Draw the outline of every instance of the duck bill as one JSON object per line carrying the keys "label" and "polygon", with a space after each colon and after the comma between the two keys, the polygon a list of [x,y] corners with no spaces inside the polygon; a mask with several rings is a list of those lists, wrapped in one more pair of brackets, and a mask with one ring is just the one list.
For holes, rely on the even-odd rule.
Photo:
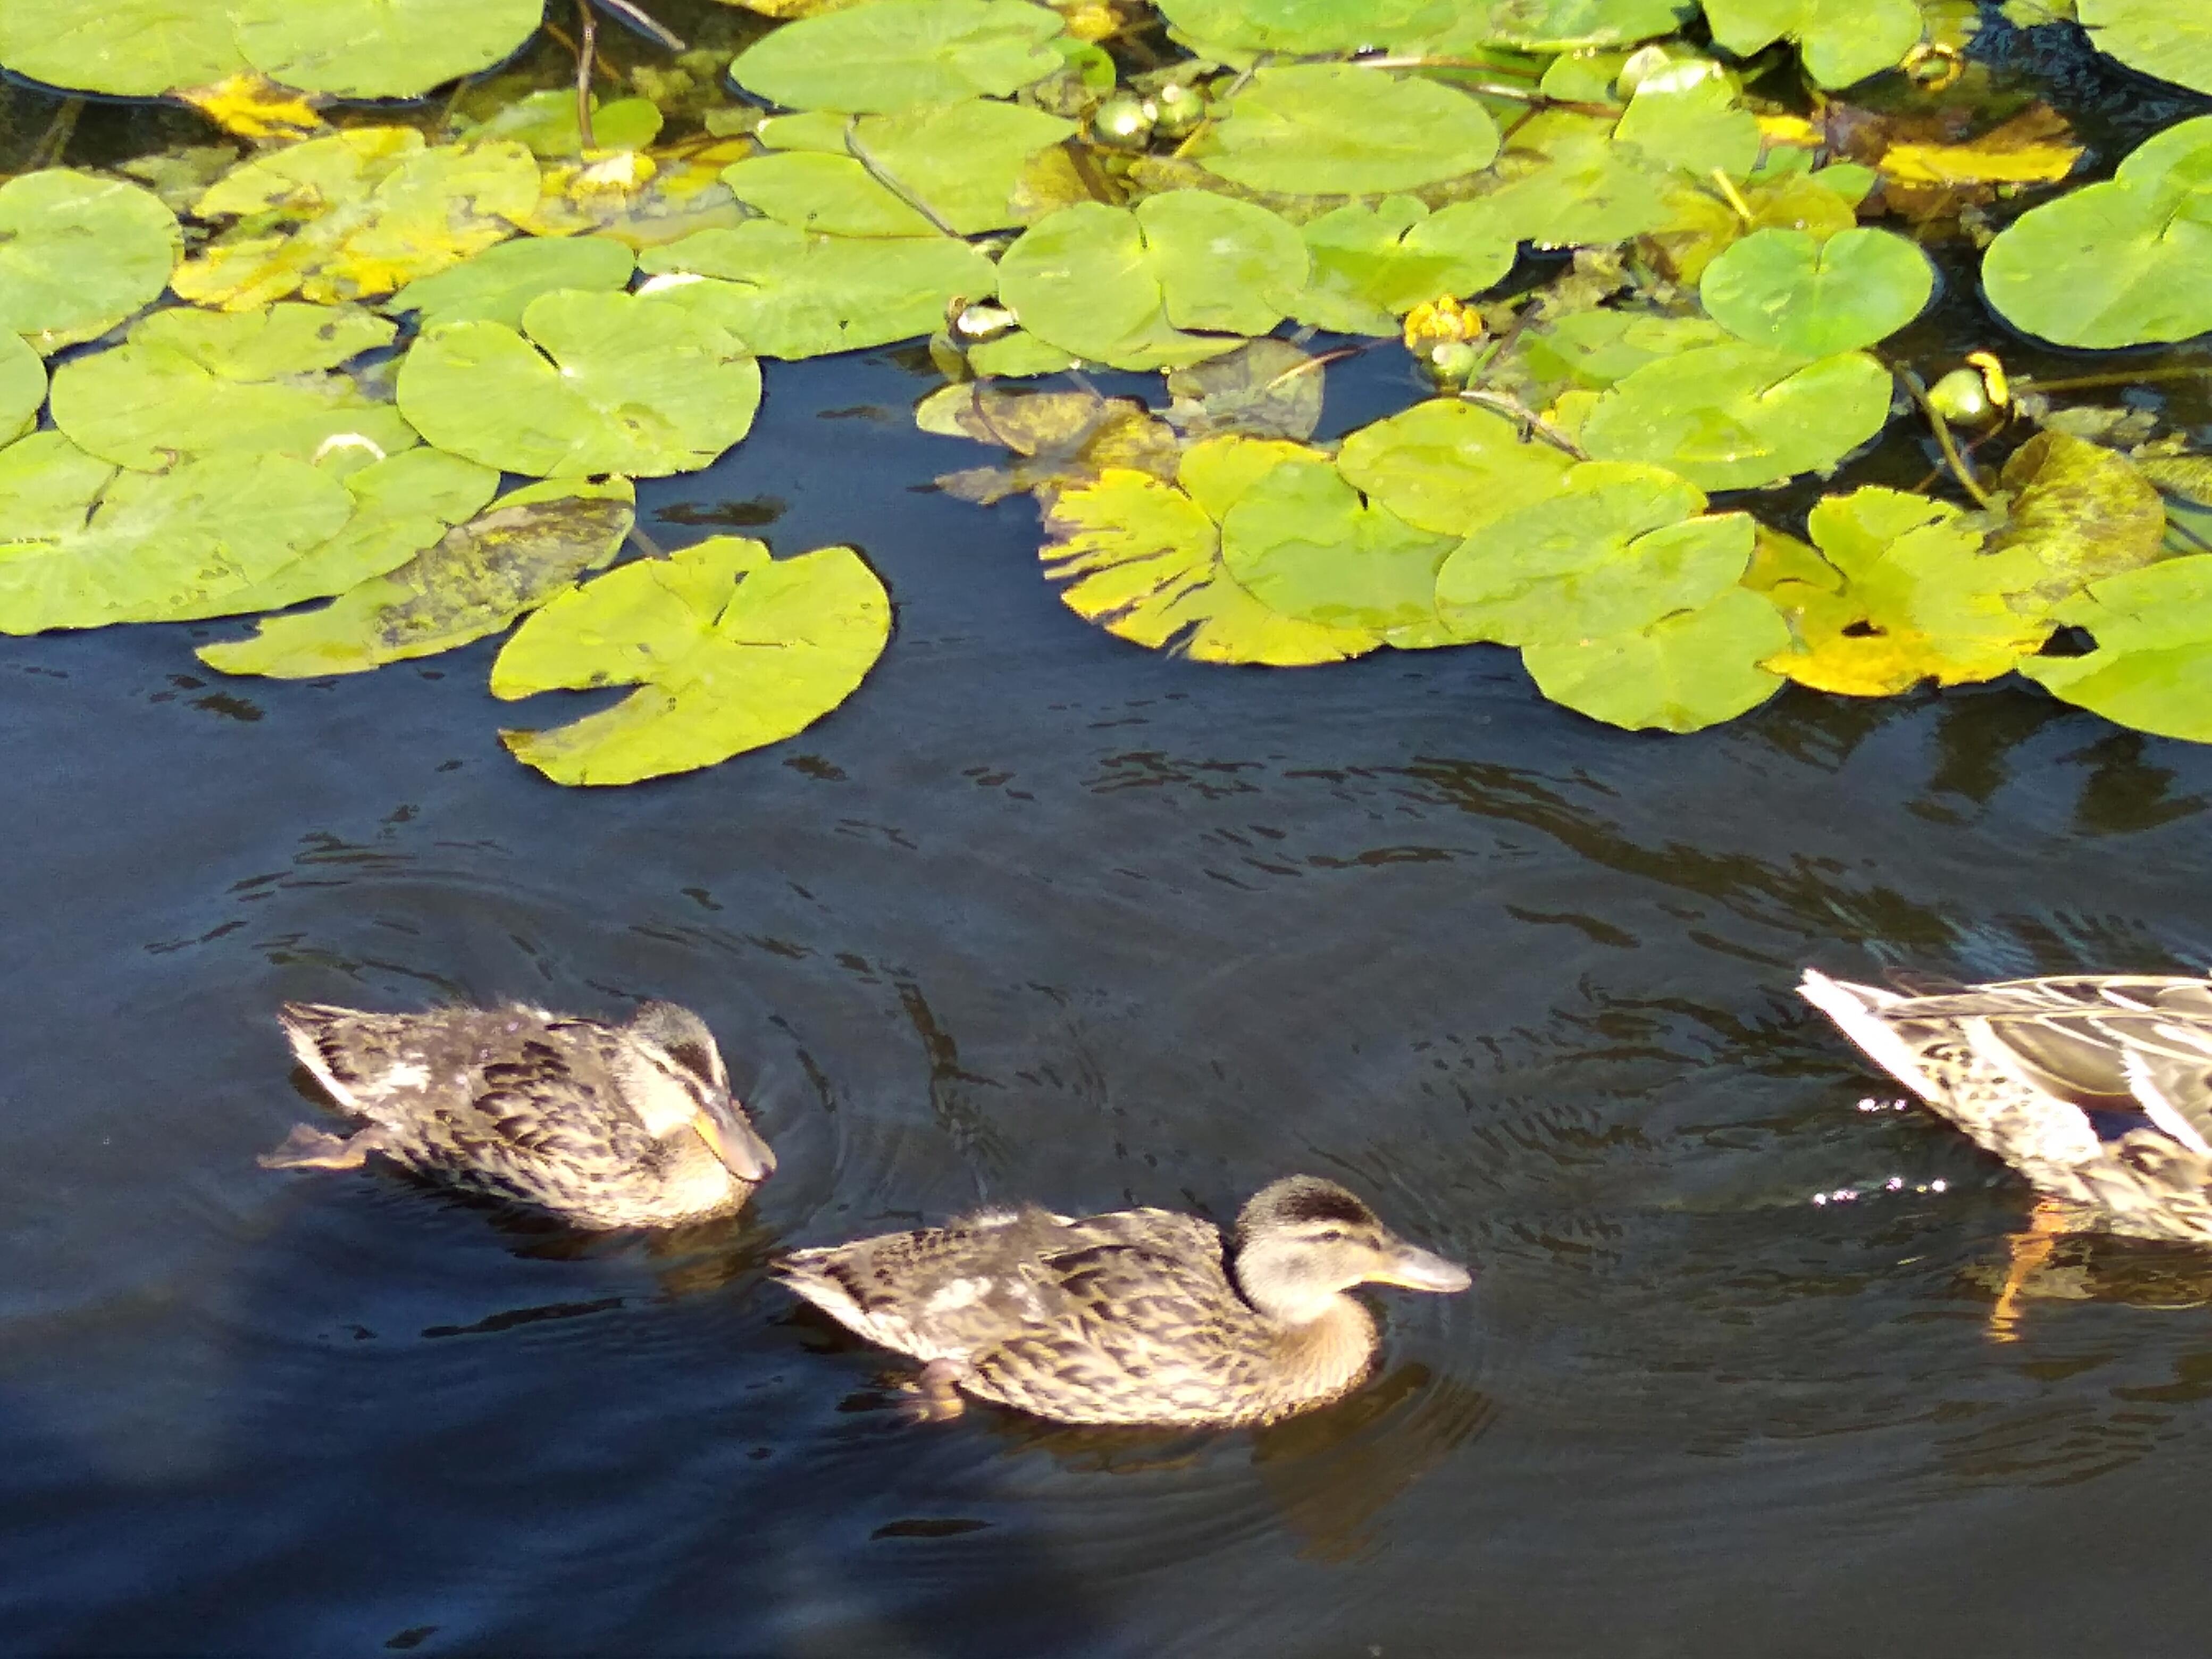
{"label": "duck bill", "polygon": [[738,1180],[757,1184],[774,1172],[777,1163],[769,1147],[734,1110],[726,1118],[702,1109],[694,1117],[694,1127],[718,1160]]}
{"label": "duck bill", "polygon": [[1391,1252],[1385,1263],[1369,1277],[1374,1282],[1430,1292],[1457,1292],[1469,1288],[1473,1276],[1466,1267],[1413,1246],[1401,1244]]}

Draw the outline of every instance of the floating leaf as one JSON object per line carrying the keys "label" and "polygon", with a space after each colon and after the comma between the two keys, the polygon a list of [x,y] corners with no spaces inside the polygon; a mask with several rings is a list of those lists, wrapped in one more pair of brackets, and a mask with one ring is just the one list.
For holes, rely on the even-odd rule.
{"label": "floating leaf", "polygon": [[2172,559],[2109,577],[2056,608],[2055,621],[2088,630],[2097,647],[2082,656],[2033,656],[2018,664],[2020,670],[2061,698],[2136,729],[2198,742],[2212,741],[2212,556],[2200,555]]}
{"label": "floating leaf", "polygon": [[1554,495],[1573,462],[1551,446],[1524,441],[1509,420],[1455,398],[1436,398],[1348,434],[1337,462],[1346,480],[1418,529],[1462,537],[1503,514]]}
{"label": "floating leaf", "polygon": [[[585,155],[583,136],[578,120],[576,94],[571,88],[538,90],[502,105],[484,119],[465,127],[465,137],[471,142],[509,138],[525,144],[535,156],[546,160],[580,160]],[[594,152],[645,149],[658,135],[664,123],[661,111],[649,98],[629,97],[603,103],[592,98],[592,135]]]}
{"label": "floating leaf", "polygon": [[1024,0],[871,0],[866,3],[803,19],[777,30],[741,53],[731,67],[732,77],[750,93],[790,108],[880,112],[947,103],[975,95],[1006,96],[1060,68],[1063,59],[1048,44],[1063,27],[1056,14]]}
{"label": "floating leaf", "polygon": [[1739,240],[1705,269],[1699,297],[1712,317],[1748,343],[1808,358],[1824,357],[1874,344],[1912,321],[1924,307],[1933,289],[1933,270],[1917,244],[1887,230],[1863,228],[1844,231],[1823,242],[1805,231],[1761,229]]}
{"label": "floating leaf", "polygon": [[636,295],[564,290],[542,295],[524,309],[521,331],[489,320],[457,324],[420,338],[401,367],[397,388],[401,408],[425,437],[442,448],[503,470],[547,477],[586,475],[661,476],[707,465],[749,432],[761,397],[759,367],[735,338],[707,319]]}
{"label": "floating leaf", "polygon": [[416,444],[416,432],[390,404],[371,398],[349,375],[325,371],[392,339],[395,325],[355,307],[331,308],[286,302],[258,312],[224,313],[180,308],[151,313],[134,326],[125,344],[67,361],[54,374],[52,408],[54,422],[76,445],[102,459],[138,471],[160,471],[177,462],[222,453],[283,455],[308,463],[337,451],[343,466],[363,465]]}
{"label": "floating leaf", "polygon": [[833,546],[779,562],[759,540],[719,535],[662,559],[639,560],[558,596],[525,621],[495,659],[489,684],[494,696],[510,700],[548,690],[635,684],[642,688],[613,707],[556,729],[502,731],[501,740],[517,757],[565,785],[616,785],[708,766],[796,734],[832,711],[856,690],[886,646],[891,611],[884,586],[853,549]]}
{"label": "floating leaf", "polygon": [[1350,204],[1306,222],[1301,232],[1311,260],[1307,288],[1294,301],[1290,313],[1300,323],[1342,332],[1388,335],[1396,331],[1396,319],[1418,304],[1447,295],[1463,298],[1491,287],[1510,271],[1518,247],[1486,202],[1460,203],[1433,213],[1412,196],[1390,196],[1373,207]]}
{"label": "floating leaf", "polygon": [[1228,105],[1210,147],[1198,157],[1209,170],[1250,189],[1291,194],[1364,194],[1404,190],[1481,170],[1498,154],[1498,135],[1491,117],[1477,100],[1439,82],[1339,64],[1261,69]]}
{"label": "floating leaf", "polygon": [[1669,468],[1706,489],[1750,489],[1802,472],[1830,467],[1879,432],[1888,418],[1893,390],[1889,371],[1863,353],[1845,353],[1806,364],[1801,356],[1756,346],[1729,344],[1700,348],[1637,370],[1601,398],[1580,428],[1583,446],[1595,459],[1645,462]]}
{"label": "floating leaf", "polygon": [[1984,257],[1983,283],[1990,303],[2014,326],[2062,345],[2102,348],[2185,339],[2212,328],[2212,286],[2202,279],[2212,251],[2212,198],[2199,185],[2212,164],[2212,115],[2179,123],[2158,134],[2126,157],[2112,181],[2086,186],[2025,213],[1996,239]]}
{"label": "floating leaf", "polygon": [[998,272],[999,294],[1030,334],[1081,357],[1124,368],[1164,368],[1200,360],[1232,348],[1235,339],[1198,337],[1182,331],[1199,328],[1262,335],[1279,322],[1304,285],[1308,256],[1297,232],[1279,217],[1249,204],[1198,191],[1177,191],[1146,198],[1133,211],[1088,202],[1061,210],[1035,224],[1002,256]]}
{"label": "floating leaf", "polygon": [[1957,508],[1905,492],[1870,486],[1820,501],[1809,515],[1808,528],[1834,574],[1808,580],[1802,568],[1773,568],[1751,580],[1792,623],[1798,647],[1766,660],[1766,667],[1820,690],[1853,696],[1890,696],[1930,678],[1945,685],[1987,680],[2003,674],[2049,637],[2051,621],[2015,608],[2015,597],[2030,593],[2046,572],[2033,551],[2024,547],[1989,554]]}
{"label": "floating leaf", "polygon": [[175,620],[228,614],[252,586],[341,528],[353,507],[343,484],[310,465],[279,455],[222,454],[151,475],[121,471],[80,450],[59,432],[42,432],[0,450],[0,632],[22,634],[130,621]]}
{"label": "floating leaf", "polygon": [[2075,14],[2097,47],[2134,70],[2208,94],[2212,94],[2212,17],[2198,8],[2173,5],[2170,0],[2078,0]]}
{"label": "floating leaf", "polygon": [[35,426],[39,410],[47,398],[46,367],[36,351],[17,337],[0,335],[0,445],[9,443]]}
{"label": "floating leaf", "polygon": [[489,321],[519,329],[525,309],[538,295],[562,289],[610,292],[625,289],[635,268],[635,256],[626,245],[606,237],[583,236],[569,238],[524,238],[500,243],[455,266],[409,283],[382,305],[390,313],[417,312],[420,328],[425,332],[455,322]]}
{"label": "floating leaf", "polygon": [[[1364,654],[1381,643],[1375,633],[1294,621],[1268,609],[1240,586],[1221,564],[1217,525],[1188,494],[1141,472],[1117,468],[1105,471],[1097,483],[1060,494],[1045,522],[1050,539],[1040,551],[1048,578],[1064,584],[1060,595],[1070,609],[1121,638],[1156,649],[1172,648],[1196,660],[1289,666],[1334,661]],[[1222,438],[1211,445],[1243,445],[1256,441]]]}
{"label": "floating leaf", "polygon": [[96,337],[161,295],[181,251],[182,235],[173,214],[149,191],[131,185],[58,167],[17,176],[0,187],[0,330],[21,335],[43,353]]}
{"label": "floating leaf", "polygon": [[[848,117],[830,111],[775,118],[763,123],[757,136],[775,155],[735,164],[722,175],[741,198],[789,224],[848,234],[927,234],[939,228],[908,205],[909,200],[925,203],[944,226],[965,236],[1020,223],[1011,203],[1029,158],[1075,132],[1074,124],[1024,106],[974,99],[940,107],[859,118],[847,131]],[[860,171],[866,190],[843,167],[830,170],[841,191],[887,222],[915,223],[905,230],[854,230],[826,221],[810,226],[821,210],[767,184],[777,165],[788,168],[804,156],[820,178],[820,162],[833,157]],[[880,183],[854,156],[864,155],[877,173],[896,181],[903,197]]]}
{"label": "floating leaf", "polygon": [[988,297],[997,277],[988,258],[963,241],[943,236],[870,240],[811,235],[769,222],[754,222],[732,229],[704,231],[641,255],[642,268],[657,275],[640,292],[647,303],[671,305],[720,325],[759,355],[794,359],[869,347],[930,333],[941,324],[951,300]]}
{"label": "floating leaf", "polygon": [[265,619],[254,636],[201,647],[201,660],[225,672],[292,678],[366,671],[387,662],[433,654],[497,632],[613,557],[632,527],[634,492],[627,479],[601,483],[544,483],[516,489],[396,569],[353,586],[321,610]]}
{"label": "floating leaf", "polygon": [[1214,48],[1245,52],[1335,53],[1375,46],[1397,46],[1423,39],[1453,24],[1460,9],[1453,0],[1167,0],[1158,9],[1182,35]]}
{"label": "floating leaf", "polygon": [[1766,701],[1784,681],[1761,664],[1790,647],[1790,629],[1775,610],[1758,594],[1733,586],[1697,609],[1674,612],[1637,630],[1595,638],[1551,641],[1523,647],[1522,661],[1545,696],[1596,720],[1626,728],[1691,732],[1734,718]]}
{"label": "floating leaf", "polygon": [[1736,186],[1737,198],[1751,212],[1748,221],[1716,189],[1704,184],[1679,183],[1663,197],[1669,222],[1647,235],[1645,246],[1658,263],[1680,283],[1697,284],[1714,258],[1751,233],[1770,228],[1802,232],[1821,242],[1856,227],[1856,195],[1845,193],[1844,184],[1863,195],[1856,176],[1866,170],[1838,165],[1811,174],[1799,173],[1746,181]]}
{"label": "floating leaf", "polygon": [[1519,342],[1521,358],[1530,375],[1550,396],[1568,386],[1604,390],[1648,364],[1678,356],[1695,348],[1729,342],[1733,337],[1716,322],[1704,317],[1658,315],[1629,311],[1603,309],[1570,313],[1548,325],[1526,331]]}
{"label": "floating leaf", "polygon": [[1742,576],[1752,557],[1754,527],[1745,514],[1702,516],[1705,497],[1694,486],[1660,468],[1602,463],[1583,463],[1566,474],[1560,492],[1485,523],[1443,561],[1435,583],[1436,608],[1458,636],[1522,646],[1630,633],[1673,612],[1702,606]]}
{"label": "floating leaf", "polygon": [[538,202],[539,173],[527,149],[513,141],[428,149],[414,128],[382,126],[350,129],[250,160],[212,185],[193,210],[203,220],[236,216],[243,221],[216,237],[175,271],[171,285],[185,299],[234,310],[250,309],[297,292],[320,303],[383,295],[416,278],[444,269],[509,236]]}
{"label": "floating leaf", "polygon": [[799,230],[853,237],[926,237],[940,234],[940,228],[927,216],[876,179],[860,161],[846,155],[799,151],[757,156],[732,165],[722,176],[735,196],[769,217]]}
{"label": "floating leaf", "polygon": [[1655,71],[1641,81],[1612,136],[1615,143],[1637,145],[1650,160],[1703,178],[1716,171],[1738,177],[1750,173],[1759,160],[1761,142],[1758,122],[1718,64],[1707,60],[1686,59]]}
{"label": "floating leaf", "polygon": [[1268,470],[1243,487],[1220,521],[1222,562],[1232,577],[1261,604],[1285,617],[1329,626],[1378,631],[1418,626],[1434,619],[1437,567],[1456,544],[1453,538],[1418,530],[1383,507],[1367,504],[1321,452],[1273,456]]}
{"label": "floating leaf", "polygon": [[1923,18],[1917,0],[1705,0],[1705,11],[1716,44],[1738,57],[1747,58],[1778,40],[1788,38],[1800,46],[1808,74],[1820,87],[1842,88],[1895,66],[1923,35]]}
{"label": "floating leaf", "polygon": [[2166,526],[2165,507],[2154,486],[2129,460],[2105,447],[2055,431],[2046,431],[2032,439],[2007,461],[2002,483],[2014,495],[2008,517],[1986,544],[1991,554],[2019,547],[2033,553],[2045,573],[2031,591],[2039,603],[2056,602],[2088,584],[2159,559]]}
{"label": "floating leaf", "polygon": [[1498,165],[1504,182],[1484,198],[1502,228],[1516,239],[1547,247],[1617,242],[1666,227],[1673,216],[1665,196],[1674,182],[1668,170],[1648,158],[1639,145],[1614,143],[1610,120],[1562,110],[1543,110],[1516,126]]}
{"label": "floating leaf", "polygon": [[1693,0],[1492,0],[1482,24],[1486,40],[1530,52],[1565,52],[1632,44],[1672,33],[1694,15]]}

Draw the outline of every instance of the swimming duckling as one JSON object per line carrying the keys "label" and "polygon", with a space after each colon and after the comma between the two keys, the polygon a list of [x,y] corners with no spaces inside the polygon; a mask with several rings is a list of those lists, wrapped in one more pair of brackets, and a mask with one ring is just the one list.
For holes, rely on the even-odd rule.
{"label": "swimming duckling", "polygon": [[1073,1219],[1033,1206],[983,1212],[945,1226],[792,1253],[777,1270],[796,1292],[870,1340],[927,1362],[921,1381],[931,1415],[957,1415],[960,1393],[1070,1423],[1224,1425],[1267,1423],[1345,1395],[1369,1372],[1378,1343],[1372,1316],[1345,1291],[1364,1282],[1449,1293],[1469,1286],[1468,1270],[1393,1236],[1355,1194],[1328,1180],[1298,1175],[1271,1183],[1244,1206],[1226,1262],[1220,1231],[1199,1218],[1151,1207]]}
{"label": "swimming duckling", "polygon": [[2100,1230],[2149,1238],[2212,1243],[2212,980],[2174,976],[2077,975],[1971,985],[1940,985],[1917,994],[1836,981],[1808,969],[1800,991],[1878,1064],[1984,1147],[2012,1165],[2051,1201],[2038,1212],[2038,1231]]}
{"label": "swimming duckling", "polygon": [[671,1002],[649,1001],[625,1024],[559,1016],[520,1003],[489,1008],[453,1006],[416,1013],[376,1013],[315,1004],[283,1004],[278,1016],[299,1061],[324,1085],[339,1110],[367,1125],[345,1139],[302,1125],[259,1162],[266,1168],[356,1169],[374,1152],[425,1176],[555,1213],[585,1227],[668,1226],[736,1211],[776,1163],[732,1095],[714,1036],[696,1014]]}

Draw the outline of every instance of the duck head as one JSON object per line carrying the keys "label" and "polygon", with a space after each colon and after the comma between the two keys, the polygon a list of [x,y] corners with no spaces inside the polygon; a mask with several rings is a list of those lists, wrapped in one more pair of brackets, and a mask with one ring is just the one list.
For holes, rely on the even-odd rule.
{"label": "duck head", "polygon": [[1467,1267],[1409,1243],[1384,1227],[1367,1206],[1347,1188],[1320,1178],[1298,1175],[1277,1181],[1258,1193],[1245,1206],[1236,1224],[1234,1268],[1239,1286],[1255,1308],[1287,1323],[1304,1324],[1328,1314],[1342,1291],[1364,1282],[1435,1292],[1455,1292],[1468,1288],[1472,1278]]}
{"label": "duck head", "polygon": [[641,1005],[627,1028],[649,1052],[666,1062],[667,1069],[637,1092],[641,1113],[648,1131],[659,1138],[687,1127],[697,1133],[720,1163],[738,1180],[756,1185],[775,1172],[776,1159],[730,1091],[726,1070],[711,1033],[698,1015],[672,1002],[650,1001]]}

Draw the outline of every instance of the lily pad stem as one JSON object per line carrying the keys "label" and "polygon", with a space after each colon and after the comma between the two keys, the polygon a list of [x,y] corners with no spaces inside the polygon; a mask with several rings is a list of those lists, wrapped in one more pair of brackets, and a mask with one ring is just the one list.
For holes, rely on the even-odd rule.
{"label": "lily pad stem", "polygon": [[942,234],[957,239],[960,234],[925,200],[916,195],[872,156],[859,137],[857,115],[848,115],[843,133],[845,149],[851,158],[859,162],[870,177],[929,222]]}
{"label": "lily pad stem", "polygon": [[590,0],[577,0],[580,39],[576,49],[577,64],[575,84],[576,112],[581,152],[586,153],[597,148],[592,121],[590,83],[596,48],[596,20]]}
{"label": "lily pad stem", "polygon": [[2013,390],[2046,392],[2086,389],[2106,386],[2193,379],[2212,375],[2212,366],[2176,368],[2046,380],[2015,376],[2011,381]]}
{"label": "lily pad stem", "polygon": [[684,41],[629,0],[596,0],[596,3],[650,37],[671,52],[682,52],[687,49]]}
{"label": "lily pad stem", "polygon": [[1590,458],[1574,441],[1516,399],[1502,393],[1471,389],[1463,389],[1455,395],[1461,399],[1509,416],[1520,423],[1525,434],[1539,437],[1578,461],[1586,461]]}
{"label": "lily pad stem", "polygon": [[1734,211],[1747,228],[1755,223],[1755,216],[1724,169],[1716,167],[1710,171],[1719,191]]}
{"label": "lily pad stem", "polygon": [[58,164],[73,136],[74,131],[85,104],[84,98],[73,96],[65,100],[23,165],[21,171],[27,173]]}
{"label": "lily pad stem", "polygon": [[1979,508],[1988,511],[1994,504],[1992,496],[1981,486],[1972,468],[1960,453],[1947,422],[1929,402],[1925,386],[1917,374],[1906,368],[1897,370],[1902,383],[1929,422],[1944,458],[1958,482]]}

